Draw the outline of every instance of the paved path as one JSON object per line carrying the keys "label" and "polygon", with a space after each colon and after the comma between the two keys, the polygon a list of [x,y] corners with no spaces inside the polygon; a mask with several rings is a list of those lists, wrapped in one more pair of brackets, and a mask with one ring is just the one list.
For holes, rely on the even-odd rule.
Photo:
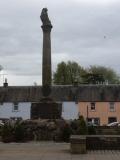
{"label": "paved path", "polygon": [[120,151],[89,151],[87,154],[83,155],[74,155],[70,154],[69,149],[69,144],[63,143],[44,142],[34,143],[36,142],[32,142],[30,143],[12,143],[8,144],[0,143],[0,160],[108,160],[106,159],[113,160],[120,160]]}

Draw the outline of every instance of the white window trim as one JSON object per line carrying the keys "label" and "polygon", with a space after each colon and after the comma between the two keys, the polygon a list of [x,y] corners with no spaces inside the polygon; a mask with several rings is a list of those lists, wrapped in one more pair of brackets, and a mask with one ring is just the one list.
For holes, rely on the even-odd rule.
{"label": "white window trim", "polygon": [[[110,102],[109,103],[109,112],[115,112],[116,111],[115,102]],[[114,105],[114,108],[112,110],[110,107],[111,103],[115,104]]]}
{"label": "white window trim", "polygon": [[[17,104],[13,103],[12,112],[19,112],[19,103],[15,103]],[[16,111],[14,108],[15,105],[18,105],[18,109]]]}

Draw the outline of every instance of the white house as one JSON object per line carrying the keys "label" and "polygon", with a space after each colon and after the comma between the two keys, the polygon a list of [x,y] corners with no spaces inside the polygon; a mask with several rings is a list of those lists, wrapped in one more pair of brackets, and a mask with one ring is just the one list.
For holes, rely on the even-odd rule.
{"label": "white house", "polygon": [[11,119],[22,118],[23,120],[27,119],[30,119],[30,114],[31,102],[23,102],[17,103],[7,102],[7,103],[5,102],[1,104],[0,105],[0,119],[8,119],[13,118]]}
{"label": "white house", "polygon": [[[31,117],[31,104],[33,103],[29,102],[19,102],[15,103],[9,102],[5,102],[0,104],[0,119],[17,119],[22,118],[23,120],[30,119]],[[73,102],[63,102],[62,109],[62,117],[65,119],[73,119],[77,118],[78,114],[78,109],[77,105]]]}
{"label": "white house", "polygon": [[74,102],[63,102],[62,107],[62,117],[67,120],[72,119],[77,119],[78,117],[78,112],[79,114],[78,108],[78,104],[77,104]]}

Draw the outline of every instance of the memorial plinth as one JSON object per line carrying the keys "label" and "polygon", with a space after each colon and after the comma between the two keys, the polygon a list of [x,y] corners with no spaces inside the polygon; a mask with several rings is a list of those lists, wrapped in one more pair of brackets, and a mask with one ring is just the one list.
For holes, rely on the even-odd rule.
{"label": "memorial plinth", "polygon": [[47,8],[43,8],[42,12],[40,17],[42,22],[42,26],[41,26],[43,33],[43,47],[42,64],[42,90],[43,96],[40,100],[40,102],[32,103],[31,110],[31,118],[34,119],[42,118],[45,119],[57,119],[61,118],[62,107],[62,103],[59,103],[55,102],[51,97],[50,99],[51,87],[52,78],[51,73],[51,34],[52,25],[50,20],[49,19],[47,12]]}
{"label": "memorial plinth", "polygon": [[32,110],[31,115],[32,119],[39,119],[37,118],[44,119],[60,119],[61,117],[61,113],[62,109],[61,111],[62,107],[61,109],[62,104],[57,102],[58,103],[54,102],[39,102],[37,103],[32,103]]}

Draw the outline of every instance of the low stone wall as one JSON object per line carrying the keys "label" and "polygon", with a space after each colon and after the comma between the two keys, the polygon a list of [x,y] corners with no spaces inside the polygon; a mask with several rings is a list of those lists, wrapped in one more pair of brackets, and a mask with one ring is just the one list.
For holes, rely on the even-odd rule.
{"label": "low stone wall", "polygon": [[90,136],[86,136],[86,146],[87,150],[120,150],[120,136],[118,135],[92,135]]}
{"label": "low stone wall", "polygon": [[64,139],[63,139],[65,135],[63,134],[65,133],[63,133],[65,129],[66,129],[68,133],[69,126],[67,122],[65,120],[61,119],[52,120],[50,119],[39,119],[37,120],[30,120],[26,121],[28,120],[22,122],[22,124],[24,127],[26,134],[26,138],[31,141],[32,140],[39,141],[43,141],[45,140],[50,141],[48,140],[53,141],[53,140],[56,141],[64,141]]}
{"label": "low stone wall", "polygon": [[116,126],[97,126],[95,127],[96,135],[120,135],[120,127]]}
{"label": "low stone wall", "polygon": [[88,150],[120,150],[120,136],[118,135],[87,135],[83,136],[79,135],[72,135],[70,138],[70,142],[71,148],[70,146],[71,152],[72,153],[80,153],[80,154],[88,152],[86,151]]}

